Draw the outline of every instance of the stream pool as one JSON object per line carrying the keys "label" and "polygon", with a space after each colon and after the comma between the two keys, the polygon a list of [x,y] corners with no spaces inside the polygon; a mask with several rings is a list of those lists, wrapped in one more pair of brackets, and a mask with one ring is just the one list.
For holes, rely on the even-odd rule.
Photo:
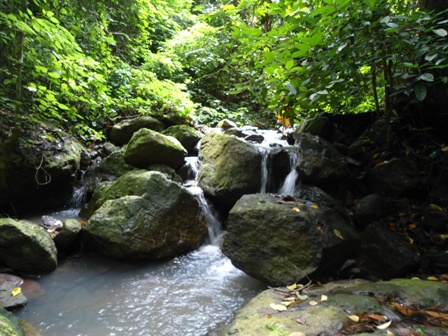
{"label": "stream pool", "polygon": [[234,315],[237,310],[262,290],[266,288],[262,283],[250,277],[233,266],[228,258],[223,255],[217,245],[206,245],[187,255],[163,262],[135,263],[114,261],[94,254],[88,254],[63,260],[55,271],[38,279],[39,284],[46,293],[40,297],[31,301],[15,315],[30,321],[43,336],[146,336],[179,335],[188,336],[215,335]]}

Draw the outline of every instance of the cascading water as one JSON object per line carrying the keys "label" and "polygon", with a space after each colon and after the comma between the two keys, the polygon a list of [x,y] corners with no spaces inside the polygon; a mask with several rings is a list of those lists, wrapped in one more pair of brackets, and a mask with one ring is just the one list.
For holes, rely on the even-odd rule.
{"label": "cascading water", "polygon": [[189,188],[199,201],[209,226],[209,240],[204,246],[193,252],[168,261],[143,263],[123,262],[107,259],[91,253],[85,253],[80,257],[71,256],[62,260],[55,271],[38,279],[39,292],[42,296],[34,300],[29,300],[28,304],[16,314],[30,322],[45,336],[116,336],[120,335],[133,336],[153,336],[176,335],[193,336],[218,335],[220,329],[230,321],[236,310],[265,288],[264,284],[252,278],[234,267],[228,258],[223,255],[217,243],[222,233],[220,222],[207,202],[201,189],[193,186]]}
{"label": "cascading water", "polygon": [[279,189],[278,194],[283,195],[288,195],[293,196],[297,179],[299,174],[296,168],[299,156],[296,150],[292,152],[290,151],[288,152],[290,159],[290,165],[291,169],[290,173],[286,176],[283,186]]}
{"label": "cascading water", "polygon": [[260,193],[266,193],[266,189],[269,182],[269,155],[270,151],[269,147],[260,146],[259,149],[262,158],[261,165],[261,182]]}

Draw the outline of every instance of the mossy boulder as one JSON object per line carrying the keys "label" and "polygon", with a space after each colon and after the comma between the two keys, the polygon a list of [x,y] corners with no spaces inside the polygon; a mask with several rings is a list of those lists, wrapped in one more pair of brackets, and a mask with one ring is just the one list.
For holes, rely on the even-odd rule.
{"label": "mossy boulder", "polygon": [[21,329],[17,320],[13,314],[0,307],[0,334],[3,336],[24,336],[22,329]]}
{"label": "mossy boulder", "polygon": [[178,169],[183,163],[188,152],[177,139],[148,129],[141,129],[135,133],[126,147],[124,155],[124,161],[130,165],[139,168],[146,168],[151,165],[156,164],[164,164],[174,169]]}
{"label": "mossy boulder", "polygon": [[8,218],[2,218],[0,221],[0,260],[9,267],[15,270],[30,273],[43,273],[53,271],[57,265],[57,251],[54,243],[47,231],[43,227],[28,221],[18,221]]}
{"label": "mossy boulder", "polygon": [[185,125],[173,125],[164,130],[162,134],[176,138],[182,145],[190,154],[194,154],[196,146],[201,139],[203,135],[191,126]]}
{"label": "mossy boulder", "polygon": [[337,214],[334,210],[302,200],[287,201],[268,194],[252,194],[241,197],[229,213],[227,224],[227,229],[222,248],[224,254],[229,257],[234,265],[248,274],[273,286],[290,284],[305,278],[316,275],[330,274],[338,270],[342,265],[354,252],[357,246],[357,235],[352,227]]}
{"label": "mossy boulder", "polygon": [[143,128],[149,129],[160,132],[165,128],[164,124],[160,121],[150,116],[142,116],[140,117],[123,121],[113,126],[111,130],[109,135],[109,139],[113,144],[121,146],[127,144],[132,137],[134,133]]}
{"label": "mossy boulder", "polygon": [[100,190],[100,194],[94,195],[94,204],[90,210],[93,214],[88,221],[84,235],[86,246],[108,256],[120,259],[131,259],[135,260],[168,258],[188,252],[198,247],[204,239],[207,233],[207,225],[200,205],[197,199],[184,188],[178,184],[168,179],[161,173],[153,171],[140,171],[128,172],[112,184]]}
{"label": "mossy boulder", "polygon": [[200,168],[198,175],[198,184],[204,191],[207,196],[214,200],[217,205],[227,211],[229,211],[235,203],[242,195],[255,193],[260,191],[261,185],[261,166],[262,158],[260,153],[254,145],[245,142],[234,137],[216,132],[210,132],[203,137],[199,154]]}

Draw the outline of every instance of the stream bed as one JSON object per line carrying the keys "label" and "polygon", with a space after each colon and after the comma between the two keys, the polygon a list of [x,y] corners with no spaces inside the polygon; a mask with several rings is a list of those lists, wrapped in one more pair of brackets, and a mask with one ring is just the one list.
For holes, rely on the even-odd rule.
{"label": "stream bed", "polygon": [[236,311],[267,286],[235,268],[227,257],[222,254],[218,246],[206,245],[187,255],[163,262],[135,263],[114,261],[94,254],[70,257],[62,261],[55,271],[40,278],[38,282],[46,293],[40,297],[31,301],[15,315],[30,321],[43,336],[119,336],[141,336],[178,335],[188,336],[217,335],[218,330],[231,320]]}

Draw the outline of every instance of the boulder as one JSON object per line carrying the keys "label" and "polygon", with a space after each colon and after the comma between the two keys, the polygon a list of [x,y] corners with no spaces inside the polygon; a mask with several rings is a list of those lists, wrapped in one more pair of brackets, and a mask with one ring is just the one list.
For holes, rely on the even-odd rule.
{"label": "boulder", "polygon": [[196,146],[201,139],[203,135],[191,126],[183,125],[176,125],[168,127],[162,134],[176,138],[187,151],[191,154],[197,152]]}
{"label": "boulder", "polygon": [[372,191],[377,194],[386,195],[401,196],[418,191],[422,187],[423,183],[422,178],[418,169],[416,162],[410,158],[399,158],[397,159],[393,159],[381,165],[378,165],[374,167],[368,172],[367,179],[369,185]]}
{"label": "boulder", "polygon": [[[418,334],[436,336],[446,335],[446,321],[442,318],[431,318],[431,314],[443,316],[446,299],[448,292],[448,285],[441,282],[401,279],[372,283],[356,279],[348,281],[338,281],[319,286],[312,286],[299,292],[303,299],[290,302],[288,308],[283,304],[287,298],[295,295],[299,291],[286,288],[270,289],[264,291],[254,298],[244,307],[238,311],[233,321],[217,334],[221,336],[232,336],[255,335],[260,336],[283,335],[298,336],[308,335],[313,336],[352,335],[365,336],[373,334],[385,334],[384,329],[391,335],[418,335],[414,330],[419,330]],[[389,327],[384,326],[388,321],[392,321]],[[356,322],[352,319],[356,317],[360,318]],[[408,318],[411,316],[419,316],[419,318]],[[429,320],[433,323],[424,323]],[[282,305],[285,309],[281,310]]]}
{"label": "boulder", "polygon": [[204,190],[204,194],[211,198],[220,207],[228,211],[242,195],[247,194],[255,193],[259,191],[261,186],[261,154],[254,145],[245,142],[228,135],[222,134],[216,132],[212,132],[205,135],[202,140],[199,154],[199,158],[201,165],[198,174],[198,185]]}
{"label": "boulder", "polygon": [[227,119],[223,119],[217,123],[216,128],[228,129],[231,128],[237,128],[237,127],[236,123],[232,121]]}
{"label": "boulder", "polygon": [[223,244],[223,253],[230,258],[234,265],[248,274],[273,286],[290,284],[308,277],[325,274],[337,271],[342,265],[354,252],[357,246],[357,235],[352,227],[331,209],[302,200],[286,201],[267,194],[252,194],[241,197],[229,213],[227,224],[227,230]]}
{"label": "boulder", "polygon": [[13,314],[0,307],[0,331],[2,336],[24,336],[24,334],[22,330],[19,325],[19,323],[16,318]]}
{"label": "boulder", "polygon": [[124,157],[124,161],[130,165],[139,168],[146,168],[150,165],[155,164],[164,164],[174,169],[178,169],[182,165],[187,154],[187,150],[182,146],[180,142],[176,139],[148,129],[141,129],[134,133],[125,150]]}
{"label": "boulder", "polygon": [[299,139],[302,133],[309,133],[317,136],[330,142],[334,141],[336,137],[337,131],[335,127],[328,117],[324,116],[317,116],[317,117],[306,120],[300,124],[294,131],[293,136],[295,140]]}
{"label": "boulder", "polygon": [[384,222],[373,222],[367,226],[360,236],[360,247],[357,259],[357,264],[361,271],[373,278],[387,280],[396,277],[403,276],[416,269],[418,261],[417,251],[414,250],[410,244],[409,240],[402,235],[389,229],[388,224]]}
{"label": "boulder", "polygon": [[0,306],[9,310],[13,310],[21,308],[27,304],[27,299],[21,290],[17,294],[17,290],[23,283],[23,279],[13,275],[0,273]]}
{"label": "boulder", "polygon": [[128,164],[124,161],[124,149],[121,149],[112,153],[100,161],[96,173],[104,174],[110,177],[116,178],[124,174],[129,171],[137,169],[136,168]]}
{"label": "boulder", "polygon": [[298,169],[300,178],[305,182],[312,185],[316,185],[321,187],[325,184],[343,180],[347,178],[349,172],[346,160],[339,151],[338,151],[327,141],[317,136],[314,136],[309,133],[302,133],[298,141],[299,151],[299,162],[297,167]]}
{"label": "boulder", "polygon": [[[86,246],[112,258],[140,260],[170,258],[190,251],[198,247],[203,241],[207,233],[207,225],[198,200],[184,188],[166,178],[163,174],[156,172],[139,171],[127,173],[105,190],[103,195],[99,197],[95,207],[96,209],[86,225],[84,237]],[[126,179],[135,183],[125,183],[120,179]]]}
{"label": "boulder", "polygon": [[143,116],[130,120],[125,120],[113,126],[111,130],[109,135],[109,139],[113,144],[121,146],[127,144],[132,137],[134,133],[143,128],[149,129],[160,132],[165,128],[164,124],[160,121],[152,117],[148,116]]}
{"label": "boulder", "polygon": [[395,210],[397,206],[396,202],[391,199],[387,197],[376,194],[371,194],[362,198],[352,209],[354,218],[359,228],[364,229],[368,224],[381,219],[385,219],[389,215]]}
{"label": "boulder", "polygon": [[182,184],[183,182],[182,178],[178,175],[174,169],[168,166],[161,164],[153,164],[155,165],[150,165],[148,168],[149,171],[155,171],[159,172],[163,174],[169,179],[177,183]]}
{"label": "boulder", "polygon": [[63,223],[62,229],[53,239],[59,251],[60,250],[70,252],[79,249],[81,246],[81,228],[82,230],[81,223],[76,219],[66,219]]}
{"label": "boulder", "polygon": [[76,182],[81,163],[81,157],[84,150],[81,144],[72,137],[66,134],[62,135],[50,142],[41,139],[36,141],[33,145],[24,142],[17,146],[8,165],[4,171],[5,176],[4,183],[0,183],[0,208],[4,212],[13,214],[17,216],[35,211],[40,211],[62,207],[71,199],[73,187]]}
{"label": "boulder", "polygon": [[54,243],[47,231],[43,227],[28,221],[18,221],[8,218],[0,218],[0,260],[6,265],[15,270],[30,273],[43,273],[53,271],[57,265],[57,251]]}

